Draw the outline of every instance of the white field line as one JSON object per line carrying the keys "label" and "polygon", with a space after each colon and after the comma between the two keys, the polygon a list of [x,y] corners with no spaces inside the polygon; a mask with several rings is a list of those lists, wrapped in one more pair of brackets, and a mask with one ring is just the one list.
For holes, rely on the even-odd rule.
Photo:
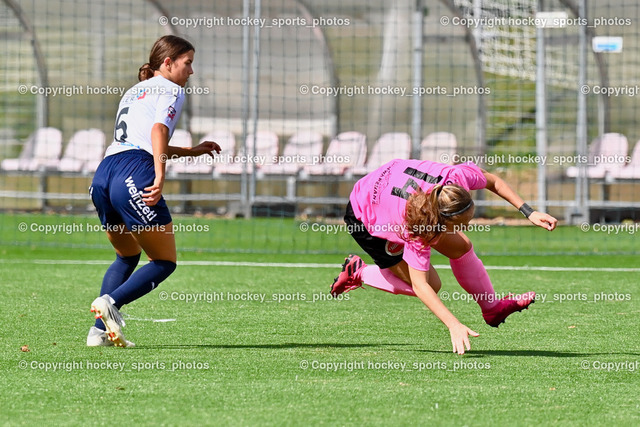
{"label": "white field line", "polygon": [[[318,263],[280,263],[232,261],[177,261],[180,266],[204,266],[227,267],[255,267],[278,268],[318,268],[339,269],[342,264]],[[497,266],[487,265],[484,267],[488,270],[525,271],[547,271],[570,272],[630,272],[635,273],[640,272],[640,268],[591,267],[565,267],[543,266]],[[36,259],[30,260],[26,259],[12,260],[0,259],[0,263],[10,264],[15,263],[58,265],[109,265],[113,262],[110,260],[58,260]],[[444,269],[450,269],[449,265],[444,264],[442,265],[434,265],[435,268]]]}

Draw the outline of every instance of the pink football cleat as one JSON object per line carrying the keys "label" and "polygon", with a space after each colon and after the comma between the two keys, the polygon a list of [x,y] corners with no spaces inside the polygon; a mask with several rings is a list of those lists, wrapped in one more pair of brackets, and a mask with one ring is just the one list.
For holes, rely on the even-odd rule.
{"label": "pink football cleat", "polygon": [[529,305],[535,302],[535,292],[531,291],[520,295],[514,296],[511,294],[506,297],[499,300],[495,307],[484,313],[483,312],[483,317],[488,325],[497,328],[500,324],[504,322],[506,318],[514,312],[518,312],[529,307]]}
{"label": "pink football cleat", "polygon": [[362,287],[361,271],[366,265],[360,257],[351,253],[345,260],[342,266],[342,271],[331,286],[330,294],[334,297],[336,297],[345,292],[348,292],[359,287]]}

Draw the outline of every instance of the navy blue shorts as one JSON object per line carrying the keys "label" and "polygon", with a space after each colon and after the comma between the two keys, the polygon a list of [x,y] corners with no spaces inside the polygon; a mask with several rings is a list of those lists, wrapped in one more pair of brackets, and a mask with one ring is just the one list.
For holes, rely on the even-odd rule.
{"label": "navy blue shorts", "polygon": [[100,164],[94,176],[90,190],[91,197],[103,227],[109,229],[124,223],[130,231],[143,230],[150,226],[161,226],[169,224],[172,220],[169,210],[163,197],[155,206],[147,206],[140,195],[145,192],[144,188],[152,185],[155,178],[154,160],[152,155],[143,150],[129,150],[106,157]]}

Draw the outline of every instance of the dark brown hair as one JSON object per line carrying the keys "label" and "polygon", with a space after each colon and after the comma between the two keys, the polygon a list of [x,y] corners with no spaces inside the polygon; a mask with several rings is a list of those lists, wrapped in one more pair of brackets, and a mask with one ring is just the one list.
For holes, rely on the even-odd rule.
{"label": "dark brown hair", "polygon": [[445,230],[445,224],[452,221],[458,216],[464,213],[474,205],[470,193],[462,187],[457,185],[435,185],[428,194],[420,190],[411,195],[406,203],[405,218],[408,234],[404,240],[419,240],[426,246]]}
{"label": "dark brown hair", "polygon": [[153,77],[155,71],[159,69],[166,57],[168,57],[173,61],[177,60],[182,55],[192,50],[196,50],[190,42],[180,37],[172,35],[165,35],[157,40],[154,44],[150,52],[149,61],[140,67],[138,76],[139,82]]}

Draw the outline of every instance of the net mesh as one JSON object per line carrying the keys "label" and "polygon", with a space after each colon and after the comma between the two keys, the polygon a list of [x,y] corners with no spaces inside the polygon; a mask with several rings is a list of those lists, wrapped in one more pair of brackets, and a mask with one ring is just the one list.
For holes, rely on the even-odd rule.
{"label": "net mesh", "polygon": [[[208,138],[223,144],[225,153],[209,161],[171,166],[164,192],[177,224],[191,225],[178,239],[183,248],[198,250],[314,253],[341,252],[353,244],[345,231],[311,230],[313,224],[338,225],[354,181],[385,159],[410,156],[448,162],[471,160],[500,175],[534,207],[540,194],[536,133],[542,125],[547,134],[544,185],[548,212],[569,224],[580,200],[572,167],[580,166],[578,139],[578,100],[583,92],[586,99],[586,131],[589,144],[600,136],[610,150],[601,176],[589,157],[587,189],[588,216],[583,223],[637,221],[640,167],[632,168],[637,139],[639,6],[631,0],[586,2],[586,23],[580,20],[577,1],[490,1],[437,0],[384,2],[267,0],[243,2],[202,1],[80,0],[0,1],[0,42],[6,55],[0,79],[0,212],[1,244],[58,245],[108,247],[102,232],[88,229],[98,223],[87,192],[93,173],[88,161],[74,170],[65,159],[89,156],[89,143],[101,140],[87,129],[103,132],[105,145],[111,142],[117,106],[122,93],[137,82],[137,70],[147,59],[152,42],[164,34],[178,34],[196,45],[194,72],[187,88],[187,102],[173,143],[191,145]],[[475,194],[481,223],[523,225],[521,214],[487,191]],[[539,12],[551,12],[567,20],[566,25],[544,25],[546,105],[536,102]],[[506,253],[554,253],[543,234],[523,232],[528,244],[502,250]],[[624,49],[617,53],[594,53],[593,38],[622,37]],[[636,248],[611,241],[601,251],[635,253]],[[43,226],[73,227],[81,223],[85,231],[46,233]],[[587,34],[586,66],[580,70],[580,32]],[[582,232],[579,253],[595,246],[596,238]],[[536,125],[536,112],[545,107],[548,122]],[[581,70],[585,75],[586,89],[579,87]],[[493,230],[492,238],[508,239]],[[81,135],[93,135],[87,143]]]}

